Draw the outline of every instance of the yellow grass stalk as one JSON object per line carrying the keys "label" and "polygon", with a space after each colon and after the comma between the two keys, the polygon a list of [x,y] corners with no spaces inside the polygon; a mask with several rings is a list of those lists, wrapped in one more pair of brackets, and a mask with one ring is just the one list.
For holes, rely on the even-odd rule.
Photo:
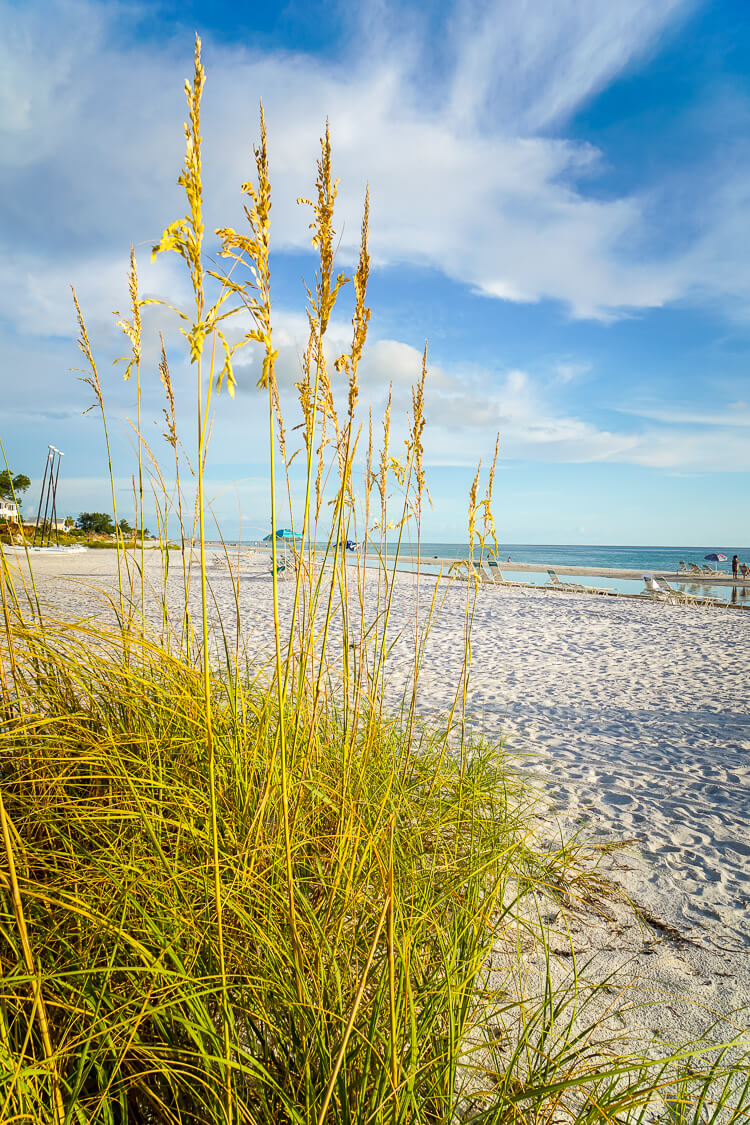
{"label": "yellow grass stalk", "polygon": [[129,380],[134,368],[136,373],[137,419],[136,432],[137,436],[138,488],[136,502],[136,521],[141,533],[140,571],[141,581],[141,612],[142,626],[145,630],[145,561],[143,491],[143,460],[141,414],[141,370],[142,336],[141,305],[138,294],[138,282],[137,267],[134,249],[131,245],[128,280],[131,320],[124,318],[116,323],[131,344],[131,354],[127,358],[115,360],[115,363],[125,363],[124,380]]}
{"label": "yellow grass stalk", "polygon": [[396,982],[394,911],[394,821],[392,817],[390,825],[388,856],[388,910],[387,921],[389,1008],[390,1034],[390,1060],[392,1093],[395,1104],[393,1115],[394,1120],[398,1120],[398,1092],[400,1084],[399,1054],[397,1028]]}
{"label": "yellow grass stalk", "polygon": [[320,1111],[317,1118],[317,1125],[321,1125],[325,1119],[331,1099],[334,1087],[340,1071],[359,1008],[362,1001],[375,953],[390,905],[390,895],[387,894],[369,950],[367,960],[360,979],[339,1050],[324,1096]]}
{"label": "yellow grass stalk", "polygon": [[35,964],[28,934],[17,876],[9,823],[2,794],[0,790],[0,820],[12,900],[26,968],[31,980],[35,1006],[38,1013],[40,1030],[45,1057],[50,1074],[52,1101],[52,1112],[54,1125],[63,1125],[65,1113],[60,1088],[54,1049],[52,1044],[46,1008],[41,983],[41,973]]}
{"label": "yellow grass stalk", "polygon": [[[222,985],[222,1017],[225,1059],[225,1114],[228,1125],[232,1120],[232,1076],[230,1052],[230,1026],[231,1020],[224,949],[223,904],[219,852],[217,808],[216,755],[212,718],[206,566],[204,474],[210,428],[210,410],[220,309],[228,295],[223,291],[215,304],[206,311],[204,288],[205,284],[202,250],[204,228],[203,221],[200,110],[206,74],[201,61],[201,39],[196,35],[193,82],[185,81],[189,120],[185,125],[186,151],[184,167],[178,181],[185,191],[190,214],[166,228],[153,254],[173,250],[183,258],[189,268],[195,304],[195,318],[189,329],[185,330],[197,376],[197,505],[199,528],[201,609],[203,650],[202,654],[206,739],[208,748],[212,838],[212,860],[218,955]],[[211,359],[204,399],[203,355],[205,339],[212,333]],[[226,358],[221,377],[226,373],[231,392],[233,385],[230,356],[225,348]]]}
{"label": "yellow grass stalk", "polygon": [[[166,428],[162,435],[173,450],[175,469],[175,494],[180,535],[180,542],[184,597],[181,639],[180,644],[189,644],[190,617],[189,615],[190,565],[187,555],[187,546],[182,504],[182,490],[174,391],[163,336],[160,332],[161,349],[159,363],[160,378],[164,389],[167,405],[163,412]],[[165,527],[165,537],[168,541],[167,529]]]}
{"label": "yellow grass stalk", "polygon": [[[124,624],[127,620],[124,605],[121,559],[121,534],[118,523],[116,497],[109,434],[102,389],[98,372],[90,341],[75,289],[71,286],[72,293],[79,331],[78,346],[88,363],[89,373],[84,375],[82,381],[93,390],[100,413],[105,441],[114,520],[118,547],[117,552],[118,586],[121,620]],[[92,404],[84,414],[94,408]]]}
{"label": "yellow grass stalk", "polygon": [[[254,152],[258,179],[257,188],[250,182],[244,183],[241,190],[250,198],[250,206],[244,209],[252,232],[250,236],[239,234],[231,228],[221,228],[216,232],[222,239],[222,255],[240,262],[245,254],[253,276],[250,287],[254,294],[250,299],[238,284],[230,283],[232,290],[241,300],[251,314],[255,327],[245,335],[244,342],[257,341],[263,348],[262,372],[258,387],[268,392],[269,443],[271,510],[271,539],[274,633],[278,718],[278,737],[289,920],[295,948],[297,1000],[302,1001],[301,966],[299,960],[301,948],[298,934],[289,819],[289,769],[285,715],[286,677],[283,670],[281,650],[281,630],[278,595],[277,508],[275,474],[275,418],[280,415],[275,369],[278,354],[273,345],[271,314],[270,275],[270,227],[271,195],[264,111],[260,104],[260,143]],[[284,455],[283,430],[279,424],[279,434]]]}

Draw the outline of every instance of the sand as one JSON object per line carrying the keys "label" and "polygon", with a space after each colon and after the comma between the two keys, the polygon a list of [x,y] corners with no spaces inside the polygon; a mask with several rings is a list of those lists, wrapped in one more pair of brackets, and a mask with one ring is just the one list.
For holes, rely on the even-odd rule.
{"label": "sand", "polygon": [[[722,609],[665,605],[625,598],[525,589],[480,587],[477,597],[472,638],[472,670],[467,709],[473,728],[491,739],[503,738],[522,770],[536,778],[554,812],[539,822],[540,830],[554,835],[579,833],[596,842],[633,841],[604,860],[602,870],[641,912],[640,922],[623,904],[611,903],[609,920],[581,910],[571,926],[579,963],[592,980],[614,973],[611,1024],[641,1043],[683,1042],[700,1036],[714,1023],[713,1038],[727,1041],[739,1033],[750,1047],[750,815],[750,615]],[[442,607],[426,646],[417,706],[424,716],[442,715],[451,704],[463,661],[466,585],[441,586]],[[78,555],[35,556],[34,567],[39,592],[68,620],[92,613],[91,586],[112,589],[117,566],[114,551],[87,551]],[[259,660],[269,653],[272,636],[271,583],[268,555],[260,551],[243,562],[240,572],[240,607],[248,652]],[[389,664],[387,699],[396,705],[411,671],[415,627],[416,577],[401,573],[394,590],[391,636],[399,635]],[[212,565],[210,575],[217,603],[230,627],[235,612],[228,570]],[[563,929],[552,938],[560,954],[554,970],[560,980],[570,973],[569,941]],[[282,616],[291,605],[292,584],[280,584]],[[177,596],[181,582],[176,555],[169,581]],[[423,579],[420,596],[423,613],[433,584]],[[158,557],[151,557],[148,570],[158,577]],[[554,934],[559,920],[553,909],[548,917]]]}

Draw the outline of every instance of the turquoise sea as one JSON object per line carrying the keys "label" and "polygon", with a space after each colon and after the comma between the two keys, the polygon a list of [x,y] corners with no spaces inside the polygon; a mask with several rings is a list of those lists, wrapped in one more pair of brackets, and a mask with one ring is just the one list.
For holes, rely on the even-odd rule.
{"label": "turquoise sea", "polygon": [[[560,566],[576,566],[592,569],[625,569],[654,574],[678,572],[681,560],[709,565],[725,577],[731,575],[731,556],[736,553],[750,567],[750,546],[723,545],[685,546],[579,545],[500,543],[498,553],[500,568],[508,557],[515,564],[545,564],[553,569]],[[687,586],[680,586],[695,593],[750,605],[750,588],[711,584],[710,574]],[[467,559],[469,552],[468,544],[425,541],[421,545],[422,566],[427,573],[432,569],[430,563],[433,557]],[[631,593],[639,593],[643,588],[642,581],[596,577],[572,577],[570,581]],[[507,577],[537,585],[544,585],[548,582],[546,573],[514,571]],[[417,543],[403,540],[400,548],[402,559],[417,556]],[[728,561],[706,563],[705,556],[712,553],[724,554]],[[388,545],[388,553],[396,553],[395,540]]]}
{"label": "turquoise sea", "polygon": [[[595,569],[603,568],[641,570],[645,572],[676,572],[681,560],[695,562],[703,566],[705,556],[711,553],[725,554],[729,561],[735,553],[750,566],[750,547],[727,546],[618,546],[499,543],[498,558],[505,561],[509,556],[514,563],[548,564],[553,567],[560,565],[580,566]],[[424,542],[421,549],[422,557],[427,558],[437,555],[453,558],[467,558],[469,545],[460,543],[442,543]],[[709,564],[725,575],[731,574],[730,561]],[[416,554],[416,544],[404,544],[401,550],[406,554]]]}

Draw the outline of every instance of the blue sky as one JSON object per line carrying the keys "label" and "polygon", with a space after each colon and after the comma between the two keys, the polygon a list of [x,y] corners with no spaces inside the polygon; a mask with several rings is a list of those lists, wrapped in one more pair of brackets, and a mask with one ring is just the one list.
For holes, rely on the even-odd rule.
{"label": "blue sky", "polygon": [[[69,284],[76,286],[100,363],[113,435],[120,509],[131,516],[132,443],[126,419],[135,417],[134,389],[110,363],[122,350],[111,312],[125,307],[128,246],[135,244],[144,292],[183,301],[187,285],[176,258],[149,263],[150,246],[184,207],[176,181],[183,159],[184,78],[191,73],[193,34],[202,34],[207,78],[203,114],[207,226],[240,225],[238,185],[250,175],[259,97],[265,102],[273,190],[273,282],[281,385],[291,386],[305,338],[303,278],[313,277],[307,214],[294,200],[313,190],[318,139],[328,115],[340,188],[338,221],[342,269],[354,262],[365,183],[371,187],[371,333],[363,374],[363,401],[381,411],[392,379],[396,410],[406,411],[425,338],[429,344],[426,451],[433,508],[425,514],[424,537],[448,541],[465,539],[467,493],[479,457],[489,460],[499,431],[501,455],[494,510],[504,542],[746,544],[750,477],[750,11],[745,2],[682,0],[461,0],[431,3],[132,3],[0,1],[5,36],[0,48],[0,331],[4,353],[0,434],[12,469],[33,477],[26,505],[33,508],[48,442],[65,451],[61,507],[67,512],[110,508],[102,438],[87,391],[71,369],[79,366]],[[255,358],[246,356],[236,399],[218,401],[209,471],[211,503],[227,534],[254,535],[267,525],[266,445]],[[163,405],[155,360],[158,329],[168,332],[186,445],[192,444],[193,383],[168,314],[148,313],[143,410],[157,422]],[[350,305],[343,303],[330,328],[333,346],[349,339]],[[155,422],[146,432],[166,455]]]}

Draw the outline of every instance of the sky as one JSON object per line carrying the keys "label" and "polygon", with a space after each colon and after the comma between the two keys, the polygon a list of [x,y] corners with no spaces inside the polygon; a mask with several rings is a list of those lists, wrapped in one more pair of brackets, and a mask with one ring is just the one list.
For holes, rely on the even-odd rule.
{"label": "sky", "polygon": [[[151,246],[186,207],[177,180],[184,159],[184,79],[192,74],[194,35],[201,34],[206,75],[202,120],[207,252],[216,252],[215,227],[242,224],[240,185],[253,176],[260,98],[266,114],[272,191],[272,290],[280,380],[286,410],[306,340],[305,287],[316,276],[307,209],[295,201],[313,193],[321,133],[328,118],[339,189],[336,218],[339,269],[350,274],[356,258],[365,188],[370,188],[370,331],[362,371],[362,406],[380,417],[392,382],[395,437],[401,435],[427,340],[425,457],[432,505],[424,513],[423,538],[434,541],[465,541],[468,492],[480,457],[487,468],[500,435],[494,509],[500,543],[736,545],[750,542],[750,6],[741,0],[437,0],[425,5],[403,0],[296,0],[260,5],[239,0],[0,2],[0,337],[2,348],[0,436],[11,471],[32,477],[24,510],[36,510],[48,443],[64,451],[58,514],[112,509],[102,428],[81,373],[70,287],[75,285],[99,365],[111,438],[119,515],[133,517],[135,386],[112,361],[125,352],[113,310],[126,311],[129,246],[135,246],[142,294],[189,306],[188,278],[176,254],[150,261]],[[235,396],[216,397],[206,492],[225,536],[255,538],[269,529],[267,428],[256,353],[244,351]],[[195,373],[186,360],[174,313],[153,305],[144,309],[143,430],[169,477],[158,366],[158,333],[165,332],[185,449],[194,451]],[[329,332],[332,350],[345,348],[351,336],[351,285],[340,299]]]}

